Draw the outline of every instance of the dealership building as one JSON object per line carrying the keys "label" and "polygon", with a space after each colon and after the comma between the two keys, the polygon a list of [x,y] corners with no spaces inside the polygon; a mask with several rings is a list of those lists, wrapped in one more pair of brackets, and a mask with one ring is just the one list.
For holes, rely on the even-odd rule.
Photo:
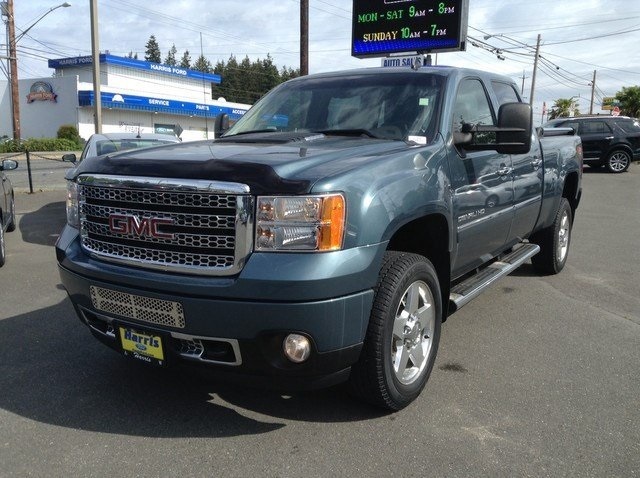
{"label": "dealership building", "polygon": [[[159,64],[106,54],[100,54],[100,80],[103,133],[124,132],[177,134],[184,141],[213,138],[214,120],[219,113],[227,113],[232,122],[240,118],[248,109],[250,105],[227,102],[222,98],[213,98],[213,87],[221,83],[221,76],[174,66]],[[96,98],[93,89],[93,63],[91,55],[49,60],[49,67],[55,70],[53,77],[19,80],[19,91],[21,134],[23,138],[55,137],[61,125],[75,125],[83,138],[87,140],[94,131],[94,111]],[[7,81],[0,83],[0,136],[12,136],[11,95]]]}

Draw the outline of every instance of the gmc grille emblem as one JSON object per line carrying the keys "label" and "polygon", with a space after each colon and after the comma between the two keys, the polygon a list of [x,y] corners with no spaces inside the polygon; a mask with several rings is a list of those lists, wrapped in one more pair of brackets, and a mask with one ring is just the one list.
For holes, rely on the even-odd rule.
{"label": "gmc grille emblem", "polygon": [[174,225],[174,220],[166,218],[140,217],[133,215],[109,214],[109,229],[112,234],[132,235],[142,237],[147,237],[170,240],[174,238],[174,234],[168,233],[164,233],[159,230],[160,226]]}

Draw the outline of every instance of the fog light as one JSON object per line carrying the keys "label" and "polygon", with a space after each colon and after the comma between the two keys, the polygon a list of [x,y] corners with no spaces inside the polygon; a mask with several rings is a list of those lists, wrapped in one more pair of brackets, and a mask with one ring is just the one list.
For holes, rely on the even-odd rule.
{"label": "fog light", "polygon": [[301,363],[305,361],[309,358],[311,351],[311,347],[309,339],[307,337],[297,334],[290,334],[285,339],[283,343],[283,347],[285,354],[290,361],[297,363]]}

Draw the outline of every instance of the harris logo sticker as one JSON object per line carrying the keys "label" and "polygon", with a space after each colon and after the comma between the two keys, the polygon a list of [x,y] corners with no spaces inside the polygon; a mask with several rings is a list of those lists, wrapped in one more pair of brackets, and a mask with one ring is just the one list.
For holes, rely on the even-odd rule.
{"label": "harris logo sticker", "polygon": [[57,94],[54,93],[51,84],[41,81],[33,83],[30,89],[30,93],[27,95],[27,102],[31,103],[35,101],[48,101],[57,102]]}

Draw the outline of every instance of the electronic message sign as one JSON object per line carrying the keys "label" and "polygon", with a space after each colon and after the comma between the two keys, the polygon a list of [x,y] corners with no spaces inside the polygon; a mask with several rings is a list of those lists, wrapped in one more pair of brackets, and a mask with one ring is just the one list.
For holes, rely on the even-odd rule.
{"label": "electronic message sign", "polygon": [[391,54],[414,52],[420,54],[424,53],[465,50],[466,44],[468,9],[468,0],[353,0],[352,55],[356,57],[387,56]]}

